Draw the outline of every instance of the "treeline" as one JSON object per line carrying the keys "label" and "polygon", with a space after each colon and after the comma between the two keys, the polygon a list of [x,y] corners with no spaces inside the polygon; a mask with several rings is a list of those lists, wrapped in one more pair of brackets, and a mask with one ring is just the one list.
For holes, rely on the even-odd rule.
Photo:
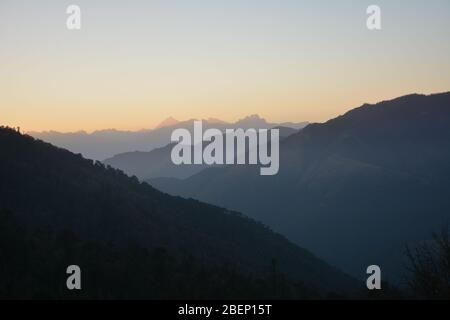
{"label": "treeline", "polygon": [[[149,250],[134,244],[121,247],[90,241],[82,241],[70,232],[54,232],[50,230],[30,230],[19,225],[11,211],[0,210],[0,299],[292,299],[321,298],[318,294],[302,285],[289,282],[276,268],[275,263],[268,261],[268,272],[266,277],[258,278],[244,274],[231,265],[207,266],[192,256],[176,257],[164,248],[156,248]],[[73,263],[81,267],[81,290],[68,290],[66,286],[66,268]]]}
{"label": "treeline", "polygon": [[[64,286],[65,269],[68,265],[77,264],[83,269],[86,294],[90,289],[88,285],[116,270],[115,264],[123,266],[120,270],[131,270],[129,275],[111,274],[106,282],[96,285],[91,288],[108,288],[108,282],[117,288],[117,282],[125,279],[131,290],[136,287],[145,288],[145,298],[156,298],[170,296],[164,293],[165,289],[158,289],[154,295],[150,291],[162,277],[150,270],[157,259],[153,257],[155,248],[165,248],[173,263],[167,268],[169,274],[164,286],[172,296],[203,297],[213,298],[218,297],[315,297],[314,290],[323,298],[334,292],[342,296],[351,294],[363,283],[328,265],[306,250],[295,245],[263,225],[238,213],[197,201],[173,197],[162,193],[147,184],[127,176],[122,172],[27,136],[10,129],[0,128],[0,208],[7,209],[14,213],[16,224],[24,229],[15,235],[14,241],[3,241],[8,246],[15,242],[25,247],[19,251],[21,257],[29,255],[24,263],[8,263],[13,270],[27,268],[22,274],[41,266],[33,267],[34,261],[53,261],[36,279],[43,278],[47,271],[57,280],[57,284]],[[139,297],[135,290],[128,292],[126,288],[114,292],[111,296]],[[65,244],[63,235],[69,229],[77,238]],[[54,256],[58,252],[62,255],[70,249],[72,244],[74,256]],[[283,282],[288,283],[281,274],[289,278],[288,289],[283,289]],[[130,254],[136,251],[143,253],[134,259]],[[193,261],[194,271],[190,272],[188,261]],[[97,269],[99,275],[89,279],[89,273],[94,274]],[[15,280],[26,281],[19,276],[9,277]],[[272,274],[277,274],[276,281],[270,280]],[[217,289],[217,293],[210,293],[210,287]],[[95,297],[102,297],[107,295],[91,293]],[[138,272],[140,267],[148,273]],[[58,292],[54,286],[51,292]],[[29,249],[34,245],[38,250]],[[45,288],[42,284],[35,288]],[[39,252],[43,257],[35,256]],[[10,259],[0,257],[2,261]]]}

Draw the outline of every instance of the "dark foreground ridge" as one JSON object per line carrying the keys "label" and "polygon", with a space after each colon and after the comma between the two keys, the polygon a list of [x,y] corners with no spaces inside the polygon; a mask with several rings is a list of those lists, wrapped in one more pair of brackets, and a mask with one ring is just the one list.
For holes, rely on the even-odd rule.
{"label": "dark foreground ridge", "polygon": [[[240,214],[200,202],[167,195],[116,170],[6,128],[0,128],[0,248],[3,276],[0,281],[0,298],[61,297],[108,298],[290,298],[349,296],[357,289],[359,283],[263,225]],[[66,266],[77,263],[84,272],[84,288],[79,295],[66,289]]]}

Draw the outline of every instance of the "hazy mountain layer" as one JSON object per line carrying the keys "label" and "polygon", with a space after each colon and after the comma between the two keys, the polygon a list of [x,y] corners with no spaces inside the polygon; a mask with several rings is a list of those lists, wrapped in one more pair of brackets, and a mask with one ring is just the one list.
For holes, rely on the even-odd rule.
{"label": "hazy mountain layer", "polygon": [[401,280],[405,243],[427,239],[431,232],[450,219],[450,92],[428,96],[411,95],[373,105],[364,105],[326,123],[309,125],[298,133],[288,137],[280,144],[280,173],[275,177],[260,177],[256,168],[248,166],[207,169],[185,180],[169,179],[153,179],[151,185],[173,194],[194,198],[242,212],[267,224],[331,262],[358,276],[364,276],[366,266],[379,263],[386,277]]}
{"label": "hazy mountain layer", "polygon": [[[170,144],[161,148],[157,148],[149,152],[145,152],[139,151],[122,153],[103,161],[105,164],[121,170],[131,176],[135,176],[142,180],[153,178],[159,178],[163,177],[170,178],[178,178],[183,179],[193,175],[211,166],[205,164],[199,165],[192,164],[190,165],[174,165],[171,158],[171,154],[174,144]],[[280,141],[299,131],[290,127],[276,127],[279,131]],[[203,143],[204,148],[208,143]],[[224,155],[226,151],[224,147]]]}
{"label": "hazy mountain layer", "polygon": [[[69,150],[75,153],[80,153],[86,158],[96,160],[103,160],[121,153],[137,151],[150,151],[154,149],[163,147],[170,143],[170,138],[174,129],[179,128],[191,129],[193,125],[193,120],[179,122],[174,119],[169,118],[164,121],[157,128],[153,129],[134,131],[122,131],[113,129],[96,131],[91,133],[87,133],[83,131],[70,133],[62,133],[53,131],[41,132],[28,132],[29,135]],[[223,131],[227,128],[241,128],[245,129],[250,128],[272,128],[279,124],[270,123],[256,115],[252,115],[233,123],[229,123],[214,119],[203,120],[204,128],[216,128]],[[282,126],[297,129],[302,128],[307,125],[307,121],[302,123],[287,123]]]}

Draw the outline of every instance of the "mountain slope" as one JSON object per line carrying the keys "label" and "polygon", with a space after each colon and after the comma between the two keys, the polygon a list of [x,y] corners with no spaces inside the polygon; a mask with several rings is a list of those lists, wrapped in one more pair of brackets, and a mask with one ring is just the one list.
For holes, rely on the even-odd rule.
{"label": "mountain slope", "polygon": [[130,176],[135,176],[142,180],[159,177],[167,177],[186,178],[195,174],[206,168],[206,165],[185,165],[181,166],[173,164],[171,157],[171,151],[175,144],[168,144],[167,146],[160,148],[153,149],[152,151],[146,152],[139,151],[122,153],[114,156],[103,161],[103,163],[112,167],[123,171]]}
{"label": "mountain slope", "polygon": [[[153,178],[174,178],[185,179],[211,166],[205,164],[199,165],[192,164],[190,165],[174,165],[171,159],[171,151],[175,144],[168,144],[167,146],[160,148],[153,149],[152,151],[146,152],[139,151],[122,153],[114,156],[103,161],[106,165],[110,165],[114,168],[119,169],[131,176],[135,176],[142,180]],[[273,129],[279,129],[279,135],[281,140],[297,132],[297,130],[287,127],[281,127],[279,126]],[[203,143],[204,148],[208,143]],[[224,155],[226,151],[224,148]]]}
{"label": "mountain slope", "polygon": [[402,259],[406,242],[426,239],[431,231],[450,219],[450,92],[428,96],[411,95],[373,105],[365,105],[323,124],[311,124],[296,134],[290,136],[280,144],[280,170],[278,175],[273,177],[260,177],[254,168],[231,167],[207,169],[185,180],[167,179],[154,179],[149,182],[156,187],[169,193],[190,197],[243,212],[256,219],[260,220],[321,256],[358,276],[363,276],[367,266],[374,263],[381,265],[385,276],[400,280],[404,271]]}
{"label": "mountain slope", "polygon": [[258,275],[265,274],[273,260],[277,261],[279,270],[295,281],[299,281],[324,293],[331,291],[342,292],[355,287],[355,282],[350,278],[262,225],[239,214],[218,207],[167,195],[118,171],[51,145],[20,134],[10,129],[0,128],[0,208],[13,211],[19,224],[29,229],[49,228],[55,232],[69,231],[84,241],[91,241],[118,246],[123,246],[130,242],[136,243],[146,248],[165,247],[176,255],[192,255],[209,264],[230,264],[242,272]]}

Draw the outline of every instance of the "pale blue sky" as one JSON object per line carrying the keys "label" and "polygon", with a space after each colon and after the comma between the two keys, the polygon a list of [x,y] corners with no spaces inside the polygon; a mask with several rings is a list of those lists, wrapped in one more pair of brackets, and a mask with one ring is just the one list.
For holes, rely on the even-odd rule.
{"label": "pale blue sky", "polygon": [[[113,127],[124,129],[150,127],[169,115],[182,119],[194,117],[214,117],[231,120],[257,112],[272,121],[322,121],[340,114],[365,102],[374,102],[414,92],[425,93],[450,91],[450,0],[330,1],[257,0],[199,1],[98,1],[0,0],[0,88],[0,122],[34,130],[55,129],[63,131],[81,129],[89,130]],[[375,3],[382,8],[382,31],[369,31],[366,27],[366,7]],[[80,5],[82,12],[82,31],[66,30],[66,7],[71,4]]]}

